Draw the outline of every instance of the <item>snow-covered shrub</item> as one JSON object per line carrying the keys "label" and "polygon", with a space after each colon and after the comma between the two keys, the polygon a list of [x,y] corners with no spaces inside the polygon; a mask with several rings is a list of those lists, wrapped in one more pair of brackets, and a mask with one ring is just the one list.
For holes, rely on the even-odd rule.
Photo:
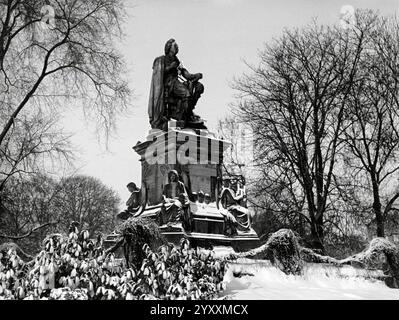
{"label": "snow-covered shrub", "polygon": [[296,237],[293,231],[288,229],[281,229],[271,235],[266,244],[268,248],[269,252],[269,257],[271,262],[285,273],[288,274],[302,274],[303,266],[303,262],[301,258],[300,252],[300,248]]}
{"label": "snow-covered shrub", "polygon": [[124,241],[124,249],[125,257],[129,263],[133,265],[137,268],[141,267],[142,262],[145,257],[145,253],[142,249],[146,243],[152,250],[155,250],[167,242],[159,231],[159,227],[153,220],[146,218],[134,218],[126,221],[117,228],[116,233],[120,234]]}
{"label": "snow-covered shrub", "polygon": [[80,232],[73,226],[68,237],[58,234],[48,236],[44,241],[44,248],[31,262],[25,263],[19,258],[15,251],[2,252],[0,258],[0,299],[98,299],[109,300],[124,299],[128,300],[139,299],[211,299],[216,297],[219,291],[223,289],[223,279],[226,269],[226,264],[224,260],[215,259],[214,253],[191,248],[187,240],[181,241],[181,246],[177,248],[169,244],[162,245],[157,250],[153,249],[146,243],[143,247],[143,258],[139,267],[133,266],[129,268],[115,258],[114,254],[106,251],[99,243],[95,243],[90,239],[87,231]]}
{"label": "snow-covered shrub", "polygon": [[22,299],[25,297],[27,282],[25,275],[26,275],[26,270],[24,262],[20,258],[17,254],[15,249],[4,249],[0,251],[0,299]]}
{"label": "snow-covered shrub", "polygon": [[270,260],[272,264],[287,274],[293,274],[297,275],[302,274],[303,268],[303,262],[300,253],[300,247],[297,239],[293,231],[288,229],[280,229],[280,230],[272,234],[264,245],[244,253],[232,254],[229,258],[231,259],[242,258],[263,259]]}
{"label": "snow-covered shrub", "polygon": [[355,266],[378,269],[384,269],[390,277],[387,284],[391,287],[399,288],[399,247],[385,238],[374,238],[370,243],[367,249],[358,254],[342,260],[341,261],[342,264],[350,264]]}

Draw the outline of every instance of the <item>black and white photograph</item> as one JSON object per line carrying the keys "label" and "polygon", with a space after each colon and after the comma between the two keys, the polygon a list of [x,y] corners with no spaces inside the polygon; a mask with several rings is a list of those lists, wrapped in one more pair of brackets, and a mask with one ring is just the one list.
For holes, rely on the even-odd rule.
{"label": "black and white photograph", "polygon": [[0,0],[0,301],[6,303],[21,300],[85,300],[97,301],[136,300],[122,303],[146,318],[177,318],[213,315],[256,316],[253,301],[362,301],[399,300],[399,0]]}

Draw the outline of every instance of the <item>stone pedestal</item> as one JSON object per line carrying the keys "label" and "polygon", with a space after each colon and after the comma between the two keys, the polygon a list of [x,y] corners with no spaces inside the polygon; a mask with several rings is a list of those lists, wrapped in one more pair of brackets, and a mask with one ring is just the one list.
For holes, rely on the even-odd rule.
{"label": "stone pedestal", "polygon": [[[229,236],[227,225],[231,222],[226,222],[226,212],[221,206],[218,192],[222,189],[222,168],[224,151],[231,146],[230,142],[218,138],[208,130],[194,129],[182,129],[178,127],[179,123],[171,120],[167,131],[155,130],[150,130],[145,142],[138,142],[133,149],[139,154],[142,168],[142,192],[145,196],[145,205],[142,211],[138,212],[136,216],[141,216],[157,220],[163,209],[162,198],[164,187],[168,182],[168,173],[172,170],[177,170],[179,178],[185,185],[190,201],[188,210],[189,218],[188,228],[184,230],[182,221],[174,221],[160,226],[161,233],[171,242],[177,244],[182,237],[189,239],[192,244],[207,247],[215,245],[228,245],[239,251],[256,247],[259,243],[259,239],[252,227]],[[197,201],[192,194],[201,192],[209,195],[212,200],[208,203]]]}
{"label": "stone pedestal", "polygon": [[232,145],[230,142],[216,138],[214,135],[207,130],[181,129],[176,127],[170,126],[167,132],[158,130],[151,130],[145,142],[139,142],[133,149],[139,154],[142,168],[142,185],[145,186],[147,193],[147,204],[151,206],[159,204],[162,199],[162,194],[164,186],[168,183],[168,173],[172,170],[177,170],[189,193],[202,191],[211,196],[212,201],[216,201],[217,197],[217,192],[220,188],[221,169],[220,167],[223,162],[223,152]]}

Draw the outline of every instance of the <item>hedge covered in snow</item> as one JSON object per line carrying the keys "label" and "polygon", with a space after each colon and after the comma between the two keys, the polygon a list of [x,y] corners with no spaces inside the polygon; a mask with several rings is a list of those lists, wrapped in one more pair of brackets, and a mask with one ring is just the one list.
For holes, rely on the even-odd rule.
{"label": "hedge covered in snow", "polygon": [[399,248],[388,240],[383,238],[376,238],[371,241],[367,249],[353,256],[340,260],[330,257],[321,255],[308,248],[301,247],[293,231],[288,229],[281,229],[270,236],[267,242],[260,247],[244,253],[237,253],[230,255],[229,259],[234,260],[238,258],[261,259],[270,260],[273,265],[282,271],[287,274],[302,275],[304,263],[317,263],[330,264],[336,266],[350,265],[358,268],[383,270],[386,276],[385,283],[392,288],[399,288]]}
{"label": "hedge covered in snow", "polygon": [[232,254],[229,259],[245,258],[270,260],[272,264],[287,274],[292,274],[301,275],[303,268],[303,262],[300,253],[300,247],[297,239],[293,231],[288,229],[281,229],[271,235],[266,243],[258,248],[248,251],[250,252]]}

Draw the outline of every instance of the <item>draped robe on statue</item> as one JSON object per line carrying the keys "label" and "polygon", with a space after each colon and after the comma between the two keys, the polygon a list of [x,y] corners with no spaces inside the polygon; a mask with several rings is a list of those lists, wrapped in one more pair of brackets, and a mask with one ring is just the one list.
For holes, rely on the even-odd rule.
{"label": "draped robe on statue", "polygon": [[250,227],[250,222],[249,218],[248,209],[241,205],[242,197],[236,197],[233,190],[228,188],[224,188],[221,193],[220,200],[221,207],[220,210],[222,214],[225,218],[226,226],[226,230],[225,230],[228,235],[236,234],[237,230],[242,231],[249,231]]}
{"label": "draped robe on statue", "polygon": [[[182,215],[189,202],[188,196],[184,184],[178,180],[178,174],[176,170],[172,170],[168,175],[168,184],[164,188],[163,192],[164,202],[160,215],[159,219],[160,225],[181,221]],[[170,176],[173,174],[176,178],[175,182],[170,181]]]}
{"label": "draped robe on statue", "polygon": [[150,93],[148,110],[150,121],[151,127],[154,129],[164,129],[166,122],[165,118],[164,89],[164,80],[165,56],[160,57],[156,58],[153,64],[153,72]]}

